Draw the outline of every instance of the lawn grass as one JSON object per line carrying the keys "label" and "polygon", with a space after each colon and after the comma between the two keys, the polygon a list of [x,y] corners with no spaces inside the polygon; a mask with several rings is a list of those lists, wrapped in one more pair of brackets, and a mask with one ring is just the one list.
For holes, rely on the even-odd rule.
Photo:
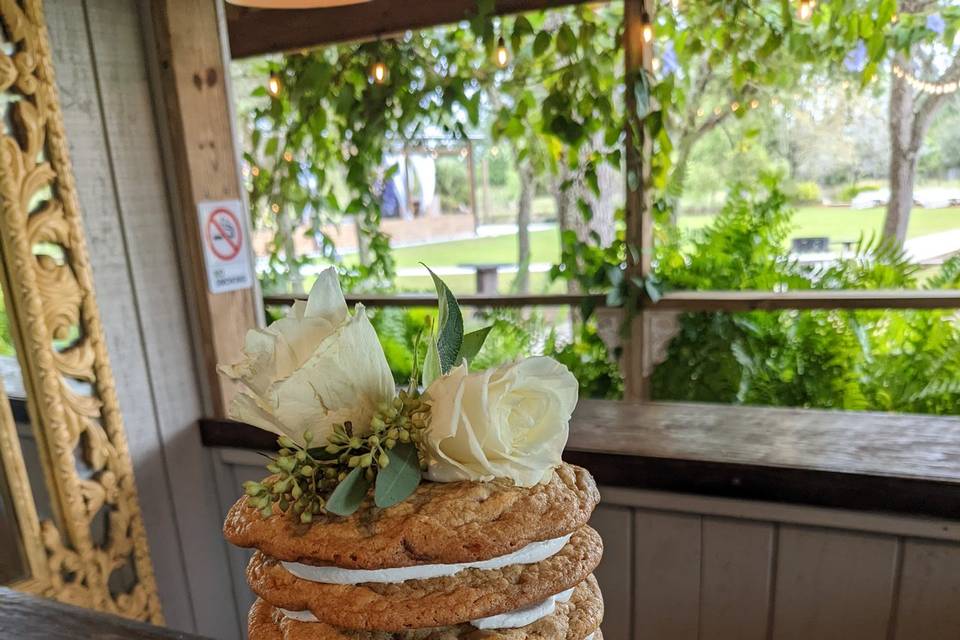
{"label": "lawn grass", "polygon": [[[856,241],[862,235],[868,236],[872,232],[879,233],[883,223],[884,209],[876,208],[861,210],[854,210],[846,208],[805,207],[798,209],[794,219],[794,230],[791,237],[827,236],[834,242]],[[960,228],[960,208],[928,210],[916,207],[912,213],[907,237],[914,237]],[[680,216],[679,225],[685,229],[699,229],[709,224],[713,217],[709,215]]]}
{"label": "lawn grass", "polygon": [[[516,235],[441,242],[395,249],[393,253],[399,268],[417,267],[422,261],[432,267],[455,266],[473,264],[516,264]],[[879,233],[883,222],[884,210],[880,208],[857,210],[842,208],[807,207],[798,209],[794,219],[795,228],[790,237],[828,236],[832,242],[856,241],[861,235],[869,236],[871,232]],[[960,208],[928,210],[918,208],[913,210],[907,237],[913,237],[960,228]],[[531,263],[553,263],[559,260],[559,231],[554,229],[531,232]],[[431,291],[432,285],[428,277],[398,277],[398,287],[405,291]],[[456,293],[471,293],[476,289],[474,276],[450,276],[445,278]],[[679,224],[686,230],[700,229],[709,224],[714,217],[708,215],[680,216]],[[562,284],[555,284],[548,288],[547,274],[535,273],[531,275],[531,292],[562,291]],[[503,274],[500,278],[500,292],[508,292],[513,278],[513,274]]]}

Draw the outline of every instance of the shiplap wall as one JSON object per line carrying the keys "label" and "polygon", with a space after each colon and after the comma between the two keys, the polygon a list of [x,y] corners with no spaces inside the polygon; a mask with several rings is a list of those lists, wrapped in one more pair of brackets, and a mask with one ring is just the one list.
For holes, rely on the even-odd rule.
{"label": "shiplap wall", "polygon": [[960,521],[938,521],[814,508],[601,487],[603,501],[591,522],[605,540],[604,560],[597,572],[607,607],[603,635],[609,640],[809,640],[957,640],[960,636]]}
{"label": "shiplap wall", "polygon": [[[596,573],[604,594],[605,609],[604,640],[960,640],[960,521],[942,521],[809,507],[601,487],[602,502],[590,522],[604,537],[604,557]],[[221,510],[229,509],[243,480],[263,478],[262,457],[253,452],[219,448],[214,458],[221,485],[229,489],[221,494]],[[233,548],[230,552],[237,609],[245,610],[254,600],[242,576],[250,552]]]}
{"label": "shiplap wall", "polygon": [[164,142],[158,133],[157,100],[151,79],[149,4],[132,0],[48,0],[44,2],[60,96],[84,221],[96,290],[130,447],[164,613],[169,626],[215,638],[241,638],[245,619],[228,596],[231,580],[227,552],[220,536],[221,518],[210,454],[202,448],[195,423],[202,413],[202,402],[178,252],[172,229],[169,184],[164,167]]}

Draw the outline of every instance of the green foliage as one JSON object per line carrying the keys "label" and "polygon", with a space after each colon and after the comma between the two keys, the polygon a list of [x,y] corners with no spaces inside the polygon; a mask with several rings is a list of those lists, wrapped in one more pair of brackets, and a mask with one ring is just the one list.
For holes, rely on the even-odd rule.
{"label": "green foliage", "polygon": [[464,162],[453,158],[444,157],[437,160],[436,167],[437,191],[440,197],[443,212],[455,212],[470,201],[470,186],[468,173]]}
{"label": "green foliage", "polygon": [[363,468],[355,467],[339,483],[329,497],[326,507],[329,512],[342,516],[348,516],[356,511],[368,493],[371,482]]}
{"label": "green foliage", "polygon": [[386,463],[377,475],[375,490],[375,504],[381,508],[386,508],[398,503],[410,496],[419,484],[421,480],[419,453],[417,447],[412,443],[405,443],[385,451],[387,458]]}
{"label": "green foliage", "polygon": [[[406,309],[394,307],[386,307],[368,311],[371,315],[370,319],[382,346],[395,381],[399,385],[407,383],[413,374],[414,362],[413,346],[418,335],[426,333],[432,311],[426,308]],[[418,358],[423,358],[423,348]]]}
{"label": "green foliage", "polygon": [[495,154],[487,154],[488,176],[490,186],[507,186],[508,176],[515,175],[513,168],[511,164],[509,154],[501,153],[499,151]]}
{"label": "green foliage", "polygon": [[624,382],[617,363],[613,360],[605,344],[597,333],[595,324],[589,322],[578,325],[578,332],[573,342],[559,345],[555,331],[550,333],[545,348],[545,353],[553,357],[568,368],[579,381],[581,397],[613,399],[623,398]]}
{"label": "green foliage", "polygon": [[[889,410],[955,414],[960,412],[960,324],[951,312],[935,310],[873,311],[816,310],[769,312],[684,314],[679,333],[671,343],[667,360],[655,370],[652,395],[659,399],[864,410]],[[758,193],[737,186],[716,222],[690,239],[676,238],[658,252],[658,267],[667,288],[757,290],[917,288],[918,270],[899,248],[877,238],[861,239],[852,255],[824,269],[814,270],[778,256],[790,230],[791,213],[774,182],[768,182],[766,190]],[[926,285],[939,288],[960,286],[960,258],[953,258]]]}
{"label": "green foliage", "polygon": [[309,524],[316,515],[327,512],[346,516],[354,512],[366,496],[370,487],[376,482],[375,501],[378,506],[389,506],[408,497],[420,482],[420,465],[417,446],[428,423],[429,408],[416,392],[401,391],[397,397],[379,407],[362,432],[349,422],[335,426],[325,442],[313,443],[311,431],[304,432],[304,446],[285,436],[278,438],[279,451],[266,467],[272,475],[260,482],[252,481],[243,484],[250,505],[258,509],[264,518],[270,517],[275,511],[293,517],[303,524]]}
{"label": "green foliage", "polygon": [[849,184],[841,188],[838,194],[839,201],[846,203],[852,201],[855,197],[861,193],[880,189],[882,185],[875,182],[859,182],[855,183]]}
{"label": "green foliage", "polygon": [[823,199],[820,187],[816,182],[810,181],[802,181],[793,185],[790,195],[792,202],[798,205],[820,204]]}

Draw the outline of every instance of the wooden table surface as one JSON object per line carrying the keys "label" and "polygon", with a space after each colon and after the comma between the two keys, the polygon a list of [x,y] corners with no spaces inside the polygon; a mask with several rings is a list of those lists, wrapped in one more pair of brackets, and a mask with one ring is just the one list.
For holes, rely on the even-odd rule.
{"label": "wooden table surface", "polygon": [[[573,417],[565,459],[588,468],[600,484],[738,498],[960,519],[960,418],[901,414],[808,410],[692,403],[651,403],[581,400]],[[204,445],[272,450],[275,446],[275,435],[231,421],[205,420],[200,424]]]}
{"label": "wooden table surface", "polygon": [[202,637],[169,630],[75,607],[28,595],[0,587],[0,638],[6,640],[203,640]]}

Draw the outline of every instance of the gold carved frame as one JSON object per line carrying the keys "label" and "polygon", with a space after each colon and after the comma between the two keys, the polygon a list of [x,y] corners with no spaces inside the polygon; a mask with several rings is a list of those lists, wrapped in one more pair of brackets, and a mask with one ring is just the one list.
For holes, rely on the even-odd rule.
{"label": "gold carved frame", "polygon": [[122,421],[97,306],[53,70],[41,0],[0,0],[0,19],[4,42],[0,55],[0,111],[6,119],[0,136],[0,247],[5,298],[28,397],[28,405],[56,518],[38,522],[17,441],[5,396],[0,396],[8,420],[0,420],[0,443],[18,517],[24,536],[40,542],[26,545],[32,576],[17,587],[89,608],[162,624],[162,617]]}

